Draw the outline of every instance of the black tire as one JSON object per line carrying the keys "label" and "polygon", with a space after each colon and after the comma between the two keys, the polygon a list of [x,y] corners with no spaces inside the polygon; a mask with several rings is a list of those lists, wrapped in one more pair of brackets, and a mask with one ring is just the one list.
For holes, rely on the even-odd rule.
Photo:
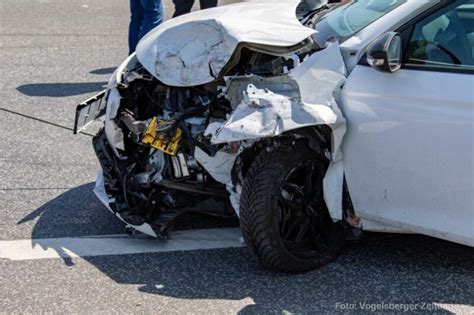
{"label": "black tire", "polygon": [[[245,241],[264,268],[287,273],[301,273],[320,267],[334,260],[344,245],[344,231],[340,224],[333,222],[329,215],[322,193],[322,180],[327,169],[328,161],[312,150],[301,140],[294,143],[282,144],[270,150],[262,150],[250,167],[244,181],[240,203],[240,214],[241,226]],[[292,182],[299,182],[304,175],[304,184],[300,187]],[[306,197],[300,197],[302,188]],[[303,165],[303,171],[298,170],[299,165]],[[304,174],[312,173],[309,177]],[[307,164],[312,166],[309,170]]]}

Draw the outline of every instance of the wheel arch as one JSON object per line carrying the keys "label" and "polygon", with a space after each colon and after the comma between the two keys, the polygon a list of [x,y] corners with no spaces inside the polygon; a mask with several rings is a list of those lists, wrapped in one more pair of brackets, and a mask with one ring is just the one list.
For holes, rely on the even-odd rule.
{"label": "wheel arch", "polygon": [[323,156],[329,159],[327,154],[331,152],[333,144],[332,137],[332,129],[327,125],[317,125],[289,131],[277,137],[266,138],[256,141],[251,145],[244,148],[237,157],[231,172],[232,182],[235,185],[244,180],[249,168],[261,150],[268,148],[280,142],[302,139],[307,142],[310,149]]}
{"label": "wheel arch", "polygon": [[[277,137],[266,138],[256,141],[242,150],[236,159],[231,173],[232,183],[234,187],[242,185],[249,169],[252,164],[261,151],[283,142],[287,141],[304,140],[310,149],[322,156],[328,161],[328,172],[325,185],[325,199],[331,216],[334,222],[343,221],[358,229],[361,228],[360,220],[356,212],[351,200],[350,192],[347,185],[344,172],[342,168],[342,163],[333,163],[332,159],[332,155],[334,151],[334,130],[330,125],[324,124],[323,125],[311,126],[289,131]],[[334,189],[339,192],[333,195]],[[332,188],[328,192],[328,187]],[[335,167],[331,170],[330,171],[330,167]],[[334,177],[331,179],[327,178]]]}

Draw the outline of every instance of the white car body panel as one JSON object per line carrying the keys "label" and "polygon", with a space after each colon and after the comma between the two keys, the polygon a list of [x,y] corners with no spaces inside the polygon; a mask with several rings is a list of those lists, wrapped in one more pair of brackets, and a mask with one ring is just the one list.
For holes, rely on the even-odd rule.
{"label": "white car body panel", "polygon": [[[338,85],[342,85],[345,79],[345,69],[338,44],[336,43],[312,55],[289,74],[297,83],[301,94],[301,100],[296,100],[284,95],[274,93],[266,89],[261,89],[257,86],[249,85],[244,98],[234,111],[231,116],[215,134],[212,139],[213,143],[218,144],[276,136],[288,131],[305,127],[324,124],[329,125],[344,125],[345,121],[335,102],[333,94]],[[341,143],[339,140],[334,147],[339,148]],[[318,85],[318,89],[313,88]]]}
{"label": "white car body panel", "polygon": [[194,86],[213,82],[230,60],[240,43],[245,43],[271,47],[289,47],[297,45],[312,35],[315,31],[302,25],[297,18],[295,13],[299,0],[286,1],[269,3],[240,3],[194,12],[167,21],[150,32],[140,41],[136,50],[138,59],[148,71],[166,85],[175,86]]}
{"label": "white car body panel", "polygon": [[[325,124],[333,129],[333,150],[331,154],[331,163],[324,180],[324,197],[333,220],[342,220],[342,182],[345,174],[356,214],[362,219],[364,230],[402,233],[409,232],[419,233],[474,246],[474,155],[473,76],[444,73],[402,70],[394,74],[384,74],[365,66],[357,66],[367,47],[377,36],[401,26],[432,4],[432,0],[410,0],[339,45],[333,44],[309,57],[291,72],[291,76],[298,84],[301,99],[296,101],[287,95],[255,86],[247,89],[247,97],[220,128],[208,126],[213,143],[225,143],[277,136],[287,131],[309,126]],[[154,76],[166,85],[180,87],[200,85],[214,81],[242,43],[271,47],[285,48],[294,46],[315,34],[314,30],[302,26],[294,14],[299,0],[287,0],[276,3],[244,3],[195,12],[166,22],[148,34],[137,46],[137,59]],[[227,183],[233,205],[238,214],[240,187],[231,187],[230,173],[235,156],[220,153],[215,162],[203,152],[196,152],[198,160],[218,182]],[[111,92],[105,121],[106,133],[110,143],[119,149],[122,143],[113,122],[120,94]],[[99,174],[95,193],[110,210],[108,197]],[[109,89],[113,92],[122,75],[119,69],[109,84]],[[153,236],[157,236],[148,224],[133,228]],[[128,62],[134,62],[132,56],[120,68],[126,71]],[[342,92],[339,87],[349,75]]]}
{"label": "white car body panel", "polygon": [[[218,129],[213,134],[211,142],[217,144],[237,142],[247,140],[256,140],[268,137],[274,137],[289,131],[311,126],[326,125],[332,129],[333,138],[332,142],[331,163],[324,179],[324,196],[332,218],[336,220],[342,220],[342,188],[343,176],[342,157],[340,150],[346,129],[345,120],[335,100],[335,91],[339,90],[346,78],[346,71],[338,43],[330,43],[327,48],[313,54],[290,73],[290,77],[295,80],[299,88],[300,96],[299,101],[286,95],[276,94],[266,89],[260,89],[252,84],[248,85],[244,98],[234,111],[229,119]],[[216,129],[211,124],[211,129]],[[239,209],[235,208],[237,214]],[[209,170],[212,175],[213,170]]]}
{"label": "white car body panel", "polygon": [[406,230],[474,246],[474,75],[403,69],[395,73],[383,73],[366,66],[357,66],[347,80],[342,95],[341,108],[348,122],[348,130],[343,144],[344,166],[347,182],[356,213],[362,218],[391,225]]}

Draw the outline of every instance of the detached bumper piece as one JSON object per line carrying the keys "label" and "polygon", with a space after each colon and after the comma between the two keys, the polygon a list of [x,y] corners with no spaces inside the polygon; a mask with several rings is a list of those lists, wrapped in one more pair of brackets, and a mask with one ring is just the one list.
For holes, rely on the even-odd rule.
{"label": "detached bumper piece", "polygon": [[74,129],[74,134],[79,133],[87,128],[92,122],[101,117],[105,115],[106,105],[106,89],[104,91],[83,102],[76,107],[76,111]]}

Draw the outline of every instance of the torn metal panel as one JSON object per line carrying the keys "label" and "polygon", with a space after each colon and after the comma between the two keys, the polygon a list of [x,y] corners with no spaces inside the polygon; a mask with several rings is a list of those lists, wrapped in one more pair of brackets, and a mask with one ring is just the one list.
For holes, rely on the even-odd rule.
{"label": "torn metal panel", "polygon": [[[229,62],[240,44],[248,45],[256,49],[260,47],[267,51],[274,49],[279,55],[283,52],[290,54],[292,49],[310,37],[315,31],[302,25],[296,17],[296,8],[300,0],[289,0],[288,1],[268,3],[239,3],[195,12],[172,19],[159,26],[145,36],[137,46],[137,57],[140,62],[148,71],[162,82],[171,86],[192,86],[204,84],[214,81]],[[290,51],[283,49],[287,47]]]}
{"label": "torn metal panel", "polygon": [[117,114],[120,104],[122,98],[120,94],[116,88],[114,88],[109,91],[107,98],[107,103],[105,119],[107,122],[104,127],[107,139],[111,146],[116,156],[121,157],[117,150],[124,150],[123,134],[122,129],[117,126],[114,120]]}
{"label": "torn metal panel", "polygon": [[264,89],[269,90],[276,94],[284,95],[296,101],[301,101],[300,91],[297,82],[288,75],[282,75],[280,76],[270,77],[250,76],[228,77],[226,80],[227,89],[226,93],[226,97],[232,105],[236,106],[242,102],[244,98],[244,96],[249,84],[252,84],[259,89]]}
{"label": "torn metal panel", "polygon": [[231,116],[217,132],[211,141],[216,144],[278,136],[287,131],[336,121],[337,117],[328,106],[320,105],[310,105],[296,101],[284,95],[276,94],[268,90],[258,89],[254,85],[250,84],[247,89],[244,99]]}
{"label": "torn metal panel", "polygon": [[128,71],[137,65],[138,61],[137,56],[136,58],[136,53],[133,53],[116,69],[109,79],[107,88],[109,89],[113,89],[117,87],[118,85],[123,83],[123,80],[124,74],[127,70]]}
{"label": "torn metal panel", "polygon": [[95,187],[94,192],[98,198],[108,210],[112,212],[115,216],[132,228],[145,234],[153,237],[157,237],[157,235],[150,225],[147,222],[139,226],[137,225],[131,225],[121,217],[119,213],[115,212],[110,208],[110,203],[114,201],[110,199],[106,192],[103,172],[104,171],[100,170],[97,175]]}
{"label": "torn metal panel", "polygon": [[338,43],[330,43],[326,49],[310,56],[299,67],[294,69],[291,74],[293,78],[297,81],[301,92],[302,101],[312,104],[321,104],[325,107],[330,108],[336,119],[326,123],[332,130],[332,151],[331,162],[329,166],[325,177],[323,181],[324,198],[328,207],[331,217],[335,220],[342,220],[343,213],[342,206],[344,168],[343,166],[341,148],[344,136],[346,132],[346,121],[337,103],[341,88],[346,79],[347,72],[340,48]]}
{"label": "torn metal panel", "polygon": [[330,214],[332,219],[335,221],[339,221],[343,219],[343,211],[342,207],[343,193],[343,185],[344,175],[343,160],[338,160],[336,161],[332,161],[327,169],[326,174],[323,180],[323,188],[324,198]]}
{"label": "torn metal panel", "polygon": [[[332,217],[336,220],[342,220],[342,191],[343,173],[342,156],[340,149],[346,129],[345,120],[337,104],[336,100],[341,86],[345,81],[346,71],[338,43],[329,44],[327,48],[310,56],[290,74],[299,87],[299,97],[295,99],[284,94],[277,94],[267,89],[258,89],[254,84],[248,84],[247,89],[243,95],[243,99],[231,116],[214,135],[211,140],[214,144],[233,142],[277,136],[289,131],[309,126],[326,125],[332,129],[332,147],[331,162],[324,180],[324,196]],[[235,99],[234,92],[230,97]]]}
{"label": "torn metal panel", "polygon": [[120,102],[122,98],[119,92],[116,88],[113,88],[109,90],[109,92],[107,98],[106,119],[110,120],[114,119],[117,115],[118,110],[120,105]]}
{"label": "torn metal panel", "polygon": [[[208,20],[204,21],[195,21],[187,23],[171,29],[164,33],[159,40],[159,44],[154,63],[155,73],[156,77],[161,81],[172,86],[187,86],[204,84],[215,80],[230,58],[238,43],[235,39],[230,36],[215,20]],[[147,63],[142,63],[146,67]]]}
{"label": "torn metal panel", "polygon": [[327,48],[310,56],[298,67],[293,70],[290,75],[296,80],[300,89],[302,102],[309,104],[317,104],[325,106],[331,109],[336,119],[326,121],[326,124],[332,128],[333,132],[333,144],[332,146],[333,160],[339,160],[343,158],[340,153],[340,149],[344,135],[346,131],[345,123],[345,119],[336,101],[342,85],[345,81],[347,74],[346,68],[341,53],[340,48],[338,43],[330,43]]}
{"label": "torn metal panel", "polygon": [[[332,44],[325,49],[312,55],[297,68],[291,72],[291,76],[298,86],[292,85],[295,89],[299,86],[299,91],[290,89],[280,89],[281,95],[267,89],[259,89],[253,84],[248,84],[242,100],[231,116],[223,125],[212,138],[212,142],[216,144],[276,136],[288,131],[309,126],[322,125],[334,126],[333,130],[338,132],[334,139],[333,152],[337,153],[341,144],[343,135],[345,131],[345,120],[340,111],[334,98],[335,92],[344,81],[346,73],[340,52],[337,44]],[[239,99],[236,92],[240,91],[241,87],[229,89],[229,96],[231,100]],[[279,77],[282,83],[290,82],[286,76]],[[319,58],[325,61],[320,63]],[[295,97],[296,92],[299,96]]]}
{"label": "torn metal panel", "polygon": [[229,199],[234,210],[237,216],[240,217],[240,195],[241,197],[242,188],[240,184],[237,184],[235,187],[230,181],[226,186],[226,188],[230,195],[229,194]]}
{"label": "torn metal panel", "polygon": [[198,147],[196,146],[194,155],[196,159],[216,181],[220,182],[224,184],[231,182],[231,171],[236,159],[236,155],[221,151],[218,151],[214,156],[210,156]]}

